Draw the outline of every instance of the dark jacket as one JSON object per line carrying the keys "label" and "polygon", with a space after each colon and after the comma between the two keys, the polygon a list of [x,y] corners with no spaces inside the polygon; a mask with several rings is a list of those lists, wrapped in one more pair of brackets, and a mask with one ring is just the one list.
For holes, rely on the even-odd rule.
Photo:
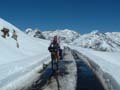
{"label": "dark jacket", "polygon": [[51,43],[49,47],[48,48],[49,51],[52,52],[57,52],[60,48],[59,44],[57,43],[53,43],[55,42]]}

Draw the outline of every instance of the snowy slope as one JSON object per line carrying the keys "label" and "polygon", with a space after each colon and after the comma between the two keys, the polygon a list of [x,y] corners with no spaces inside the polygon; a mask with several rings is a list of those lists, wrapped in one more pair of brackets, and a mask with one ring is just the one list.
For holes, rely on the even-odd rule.
{"label": "snowy slope", "polygon": [[[46,49],[47,49],[46,47],[48,46],[49,42],[41,39],[37,39],[32,37],[30,37],[25,34],[17,28],[9,23],[1,19],[0,20],[0,30],[4,27],[11,29],[10,30],[10,34],[11,34],[13,29],[16,30],[16,31],[18,35],[18,41],[20,48],[17,48],[16,46],[16,42],[15,40],[10,37],[12,36],[5,38],[7,39],[5,39],[1,37],[0,38],[0,43],[2,51],[3,51],[5,52],[0,54],[2,54],[2,58],[5,59],[6,59],[6,57],[4,57],[7,53],[7,58],[11,59],[11,58],[14,59],[16,55],[17,57],[17,55],[19,56],[20,54],[20,58],[24,58],[22,57],[26,56],[24,57],[29,56],[33,55],[31,56],[41,53],[42,50],[44,54],[45,52],[46,54]],[[3,33],[1,32],[0,32],[1,35]],[[9,53],[8,51],[9,49]]]}
{"label": "snowy slope", "polygon": [[[115,80],[118,84],[119,89],[116,90],[120,90],[120,77],[119,79],[120,75],[120,69],[119,71],[120,66],[120,62],[119,64],[120,58],[120,51],[118,52],[106,52],[96,51],[89,49],[87,49],[79,47],[71,46],[71,48],[76,50],[83,54],[83,55],[87,56],[87,57],[98,65],[100,66],[100,68],[105,72],[103,73],[107,73],[113,77],[114,80],[115,78]],[[111,81],[109,82],[115,84],[114,81]],[[112,89],[115,90],[117,89]]]}
{"label": "snowy slope", "polygon": [[[17,85],[15,84],[13,85],[13,81],[15,83],[16,80],[20,81],[20,82],[24,81],[21,79],[25,79],[24,76],[27,75],[30,77],[28,73],[31,73],[32,70],[33,74],[31,74],[31,75],[35,74],[34,69],[38,68],[38,67],[40,68],[42,64],[49,61],[48,57],[50,56],[48,51],[47,48],[49,44],[49,41],[35,38],[29,36],[24,33],[17,28],[15,26],[0,18],[0,52],[0,74],[1,72],[0,79],[0,90],[6,90],[7,86],[9,89],[7,90],[13,90],[15,89]],[[2,33],[1,30],[3,27],[8,28],[10,31],[10,37],[5,38],[1,37]],[[13,30],[13,29],[16,30],[18,37],[19,48],[16,47],[16,41],[12,38],[11,37]],[[9,88],[12,87],[11,89]],[[27,83],[26,81],[25,83]]]}
{"label": "snowy slope", "polygon": [[93,32],[86,34],[80,36],[82,37],[80,37],[74,41],[73,40],[72,45],[74,45],[86,48],[91,48],[95,50],[104,51],[115,51],[113,50],[117,51],[115,50],[120,50],[120,33],[118,32],[114,33],[116,32],[108,33],[101,33],[97,31],[93,31]]}

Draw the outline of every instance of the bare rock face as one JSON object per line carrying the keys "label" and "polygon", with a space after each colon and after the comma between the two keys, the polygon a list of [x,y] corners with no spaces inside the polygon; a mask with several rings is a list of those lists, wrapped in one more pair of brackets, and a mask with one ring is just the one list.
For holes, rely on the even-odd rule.
{"label": "bare rock face", "polygon": [[33,30],[29,28],[25,30],[25,33],[29,35],[30,36],[42,39],[45,39],[45,37],[39,29],[37,29]]}

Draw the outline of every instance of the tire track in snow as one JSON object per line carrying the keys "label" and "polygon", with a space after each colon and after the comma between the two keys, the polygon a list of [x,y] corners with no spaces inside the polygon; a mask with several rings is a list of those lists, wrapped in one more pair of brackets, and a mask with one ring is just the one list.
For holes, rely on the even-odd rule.
{"label": "tire track in snow", "polygon": [[76,61],[77,67],[77,85],[76,90],[106,90],[104,88],[97,77],[96,76],[92,71],[84,62],[76,53],[74,50],[72,53]]}

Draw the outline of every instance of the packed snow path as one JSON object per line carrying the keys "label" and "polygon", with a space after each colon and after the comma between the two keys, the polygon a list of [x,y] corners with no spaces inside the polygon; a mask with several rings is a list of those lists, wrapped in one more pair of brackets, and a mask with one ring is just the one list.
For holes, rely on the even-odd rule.
{"label": "packed snow path", "polygon": [[61,62],[60,60],[59,67],[60,73],[57,74],[56,72],[54,75],[50,65],[48,65],[45,71],[43,71],[39,79],[28,89],[26,90],[75,90],[76,88],[76,82],[77,70],[75,61],[70,49],[69,48],[65,48],[64,53],[64,58]]}

